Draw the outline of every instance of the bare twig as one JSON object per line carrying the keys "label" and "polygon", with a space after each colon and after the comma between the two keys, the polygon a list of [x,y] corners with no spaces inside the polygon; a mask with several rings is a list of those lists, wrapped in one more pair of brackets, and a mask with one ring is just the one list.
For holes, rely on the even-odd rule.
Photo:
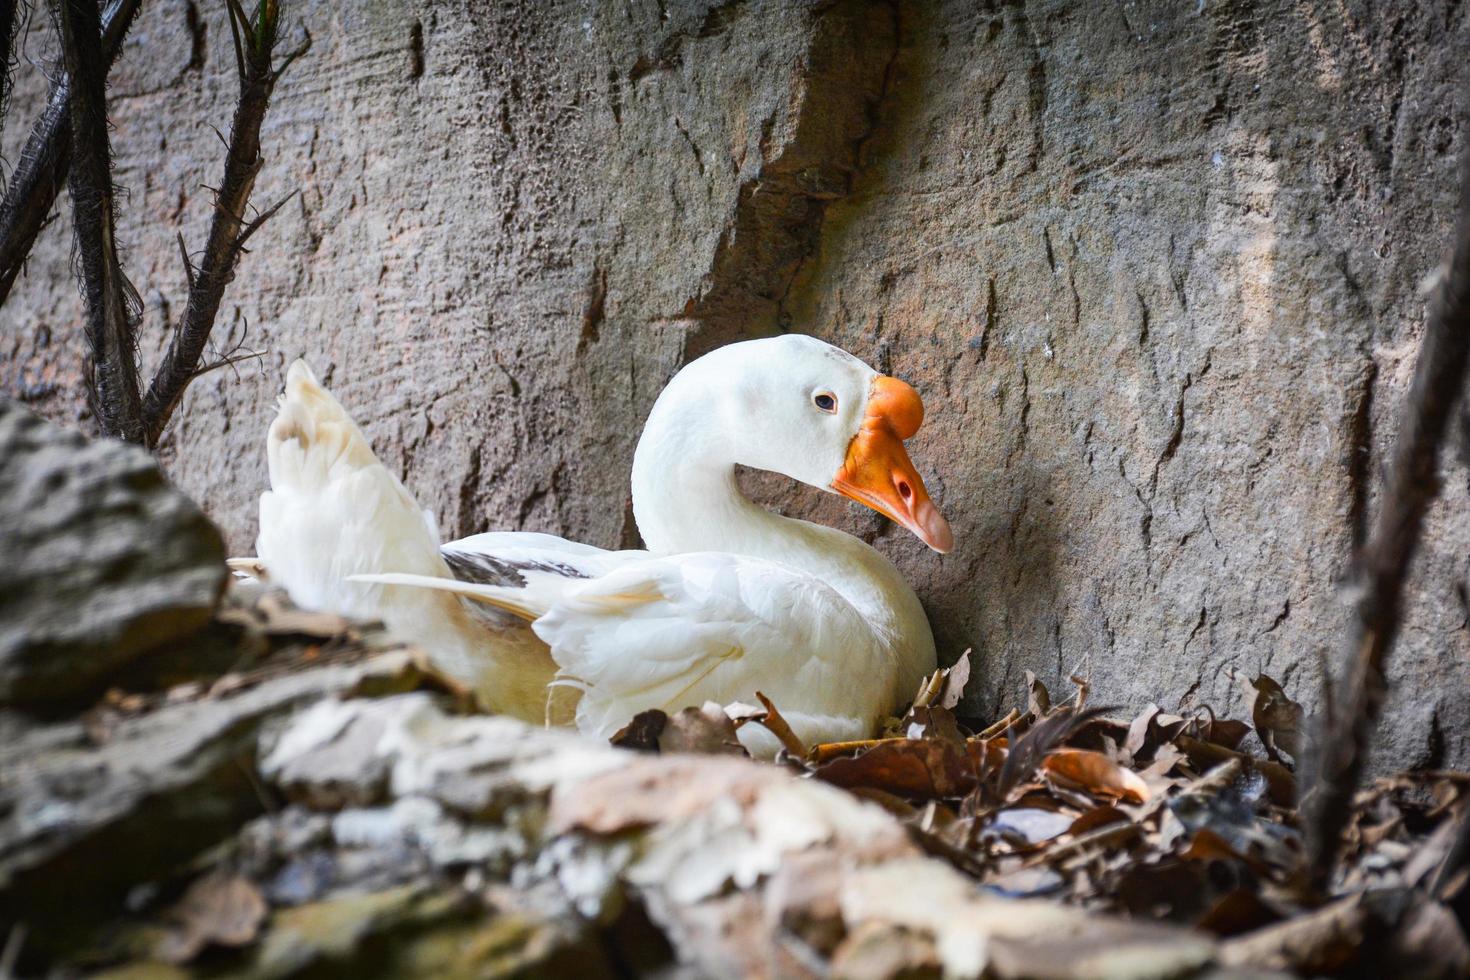
{"label": "bare twig", "polygon": [[285,199],[248,222],[244,216],[261,162],[259,132],[275,85],[285,66],[308,47],[309,42],[287,55],[279,69],[271,63],[278,38],[279,13],[277,0],[259,0],[253,19],[247,16],[238,0],[226,0],[240,79],[240,94],[231,126],[223,178],[215,194],[214,212],[205,249],[197,265],[192,264],[180,238],[189,290],[187,303],[143,402],[147,445],[156,446],[190,382],[202,374],[199,366],[227,286],[232,279],[246,242],[285,203]]}
{"label": "bare twig", "polygon": [[1430,304],[1423,339],[1382,503],[1370,536],[1356,561],[1361,587],[1354,608],[1341,676],[1332,692],[1334,709],[1326,718],[1309,761],[1310,783],[1303,802],[1311,876],[1318,888],[1326,886],[1338,856],[1351,801],[1365,770],[1372,732],[1386,693],[1385,665],[1400,622],[1404,586],[1419,540],[1425,513],[1438,492],[1437,466],[1445,431],[1460,398],[1470,349],[1470,155],[1468,151],[1462,166],[1461,201],[1450,258],[1440,274]]}
{"label": "bare twig", "polygon": [[101,23],[97,0],[58,0],[58,14],[66,69],[74,84],[70,102],[73,156],[70,179],[78,265],[86,306],[86,335],[89,347],[88,390],[102,433],[140,444],[145,439],[136,358],[137,298],[120,267],[115,232],[115,205],[105,98],[105,64],[101,51]]}
{"label": "bare twig", "polygon": [[231,367],[245,361],[263,358],[269,351],[246,351],[242,353],[232,353],[222,356],[217,360],[198,368],[194,375],[195,379],[204,375],[226,367]]}
{"label": "bare twig", "polygon": [[[64,73],[53,88],[46,108],[33,126],[0,206],[0,305],[4,302],[21,270],[37,236],[46,223],[61,187],[66,182],[71,158],[72,131],[69,104],[72,81],[69,73]],[[109,68],[122,48],[122,41],[139,8],[141,0],[113,0],[104,14],[102,54]]]}

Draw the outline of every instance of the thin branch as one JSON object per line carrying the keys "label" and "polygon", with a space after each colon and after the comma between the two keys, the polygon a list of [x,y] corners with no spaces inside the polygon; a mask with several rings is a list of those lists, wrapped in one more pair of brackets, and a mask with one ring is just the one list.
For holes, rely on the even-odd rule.
{"label": "thin branch", "polygon": [[245,226],[235,243],[235,247],[241,251],[245,251],[244,247],[246,243],[264,223],[274,216],[287,203],[297,194],[298,190],[293,190],[274,205],[259,214]]}
{"label": "thin branch", "polygon": [[308,32],[302,43],[285,55],[280,64],[275,70],[273,81],[278,81],[280,77],[284,75],[294,61],[309,51],[311,46],[311,38]]}
{"label": "thin branch", "polygon": [[73,162],[70,178],[78,264],[86,306],[86,335],[90,351],[87,375],[92,404],[103,434],[138,443],[145,439],[136,358],[137,298],[120,267],[115,232],[115,203],[105,97],[106,65],[101,52],[101,24],[97,0],[58,0],[58,14],[66,69],[74,84],[70,102]]}
{"label": "thin branch", "polygon": [[1368,759],[1371,736],[1387,690],[1385,666],[1400,623],[1404,587],[1421,534],[1425,514],[1440,490],[1437,471],[1443,437],[1462,393],[1470,350],[1470,152],[1467,148],[1461,175],[1461,198],[1450,257],[1439,276],[1429,308],[1424,335],[1381,506],[1368,541],[1357,558],[1361,588],[1354,607],[1341,675],[1332,691],[1334,710],[1323,722],[1310,761],[1311,787],[1303,801],[1311,875],[1318,888],[1327,886],[1341,849],[1341,836]]}
{"label": "thin branch", "polygon": [[[47,223],[60,190],[66,182],[71,158],[72,131],[69,107],[71,76],[64,72],[52,90],[47,106],[32,128],[0,206],[0,304],[4,303],[40,231]],[[123,40],[137,13],[142,0],[113,0],[104,16],[103,56],[109,69],[121,50]]]}
{"label": "thin branch", "polygon": [[192,263],[183,237],[181,232],[177,232],[176,237],[180,254],[184,267],[188,286],[192,289],[195,284],[195,271]]}
{"label": "thin branch", "polygon": [[228,0],[227,5],[240,75],[240,94],[232,122],[223,176],[215,195],[213,216],[204,252],[195,267],[184,258],[190,285],[186,306],[146,395],[143,407],[147,444],[155,447],[191,381],[199,375],[199,363],[211,334],[226,287],[233,278],[246,241],[285,203],[285,199],[247,223],[244,217],[261,163],[260,129],[280,71],[273,69],[272,58],[278,37],[279,15],[277,0],[259,0],[253,20],[248,19],[238,0]]}
{"label": "thin branch", "polygon": [[263,358],[269,351],[249,351],[242,353],[223,356],[217,360],[195,369],[194,380],[221,368],[228,367],[250,360]]}

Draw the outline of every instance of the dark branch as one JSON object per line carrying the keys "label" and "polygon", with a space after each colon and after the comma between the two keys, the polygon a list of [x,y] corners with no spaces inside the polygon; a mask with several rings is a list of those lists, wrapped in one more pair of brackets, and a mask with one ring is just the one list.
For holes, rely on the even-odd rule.
{"label": "dark branch", "polygon": [[1340,678],[1332,690],[1333,708],[1322,724],[1311,759],[1309,791],[1303,801],[1313,881],[1319,888],[1327,885],[1340,851],[1341,836],[1368,759],[1371,736],[1387,690],[1385,665],[1400,623],[1404,587],[1420,537],[1424,516],[1439,490],[1437,467],[1445,432],[1461,396],[1470,348],[1470,154],[1467,150],[1461,176],[1461,198],[1450,258],[1440,274],[1431,300],[1422,344],[1381,506],[1369,539],[1356,560],[1361,590],[1354,607]]}
{"label": "dark branch", "polygon": [[278,5],[276,0],[259,0],[253,20],[247,17],[238,0],[226,0],[240,74],[240,94],[231,127],[223,178],[215,195],[213,216],[204,252],[195,267],[185,254],[185,267],[190,286],[186,306],[144,400],[147,444],[156,445],[191,381],[200,375],[199,366],[227,286],[232,279],[246,240],[286,202],[281,202],[249,223],[243,218],[261,163],[259,133],[279,73],[271,64],[278,35]]}
{"label": "dark branch", "polygon": [[102,55],[101,25],[97,0],[59,0],[58,18],[66,69],[73,83],[70,104],[73,161],[70,178],[78,265],[86,307],[86,335],[90,351],[86,374],[93,407],[103,434],[138,443],[145,441],[136,357],[137,298],[120,267],[115,232],[115,203],[105,97],[106,63]]}
{"label": "dark branch", "polygon": [[[71,157],[72,130],[69,106],[71,83],[70,74],[63,73],[52,91],[46,108],[33,126],[0,206],[0,304],[4,303],[40,231],[46,224],[60,189],[66,183]],[[103,56],[109,69],[122,47],[122,41],[140,6],[140,0],[113,0],[104,16]]]}

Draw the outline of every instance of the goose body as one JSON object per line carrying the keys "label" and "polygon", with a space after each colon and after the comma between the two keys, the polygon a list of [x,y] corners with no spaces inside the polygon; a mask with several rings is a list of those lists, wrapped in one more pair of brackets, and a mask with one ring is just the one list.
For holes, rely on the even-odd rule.
{"label": "goose body", "polygon": [[[382,618],[390,629],[425,647],[443,669],[475,688],[492,710],[608,736],[642,709],[752,700],[757,690],[771,697],[796,732],[807,743],[867,737],[884,714],[898,708],[936,664],[933,637],[918,599],[891,563],[870,546],[838,530],[766,512],[743,495],[735,483],[736,464],[771,470],[851,497],[901,522],[937,550],[947,551],[953,540],[902,446],[923,419],[918,396],[904,383],[880,376],[857,358],[812,338],[787,336],[730,345],[689,364],[671,381],[654,406],[635,454],[632,476],[634,515],[648,551],[607,551],[542,533],[492,532],[441,545],[433,522],[374,454],[360,430],[302,362],[294,364],[267,442],[272,489],[262,496],[258,560],[300,605]],[[740,736],[754,754],[772,755],[776,741],[758,726],[744,726]]]}

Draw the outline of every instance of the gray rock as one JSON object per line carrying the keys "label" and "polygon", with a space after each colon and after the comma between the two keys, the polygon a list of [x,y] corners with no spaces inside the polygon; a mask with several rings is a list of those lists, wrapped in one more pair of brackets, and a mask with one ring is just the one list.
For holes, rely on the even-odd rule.
{"label": "gray rock", "polygon": [[20,702],[80,695],[141,653],[190,635],[207,622],[225,585],[223,542],[214,527],[185,495],[168,483],[147,451],[112,440],[91,440],[43,421],[14,403],[0,399],[0,702]]}
{"label": "gray rock", "polygon": [[[301,0],[285,15],[310,30],[315,46],[284,78],[266,123],[258,204],[302,191],[254,240],[222,317],[270,352],[259,371],[217,372],[194,385],[164,453],[170,474],[219,520],[236,552],[251,549],[271,405],[290,357],[307,354],[449,537],[496,527],[551,531],[609,547],[634,542],[625,482],[641,419],[663,383],[689,355],[724,340],[795,328],[828,338],[919,385],[930,411],[913,451],[958,533],[957,552],[941,559],[847,502],[757,479],[764,500],[870,537],[919,586],[947,658],[973,645],[979,713],[1016,701],[1027,668],[1058,689],[1080,667],[1099,702],[1243,710],[1231,672],[1265,670],[1310,703],[1320,654],[1337,652],[1344,616],[1338,595],[1359,517],[1372,501],[1423,322],[1417,284],[1439,261],[1456,198],[1455,156],[1466,139],[1455,106],[1470,18],[1453,0],[1342,3],[1031,0],[1027,2],[648,3]],[[143,362],[164,342],[163,315],[183,302],[175,229],[198,248],[221,153],[209,123],[224,127],[234,98],[233,57],[221,7],[160,0],[142,13],[111,86],[129,271],[149,300]],[[1466,469],[1449,461],[1394,665],[1385,762],[1470,760],[1470,632],[1460,598],[1470,546]],[[49,227],[0,319],[0,363],[10,388],[53,418],[74,419],[82,401],[68,222]],[[29,119],[44,95],[38,72],[20,71],[10,120]],[[3,157],[14,160],[24,125],[5,127]],[[40,58],[48,31],[29,32],[27,57]]]}

